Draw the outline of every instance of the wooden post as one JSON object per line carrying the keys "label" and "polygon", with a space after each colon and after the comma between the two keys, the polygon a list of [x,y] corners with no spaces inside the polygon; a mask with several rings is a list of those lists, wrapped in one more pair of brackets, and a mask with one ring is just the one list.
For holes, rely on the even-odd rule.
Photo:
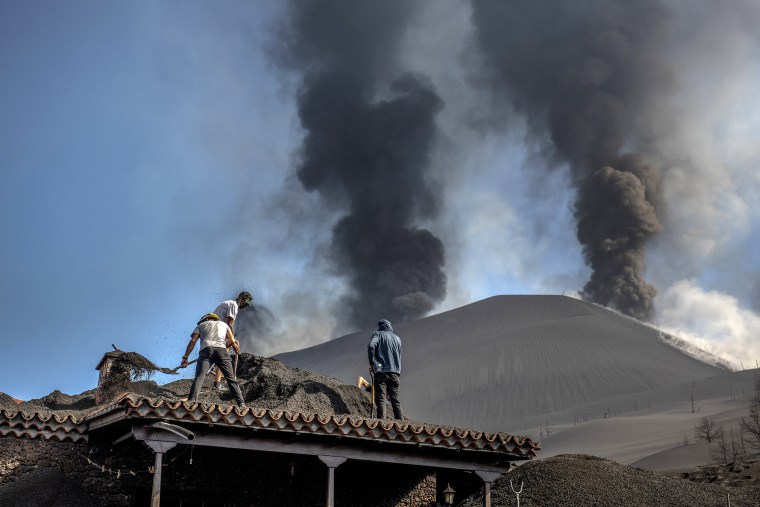
{"label": "wooden post", "polygon": [[474,472],[484,481],[483,498],[483,507],[491,507],[491,484],[502,474],[500,473],[478,470]]}
{"label": "wooden post", "polygon": [[334,500],[335,493],[334,478],[334,470],[348,459],[344,457],[335,456],[319,455],[318,458],[328,466],[328,478],[326,498],[326,507],[335,507]]}
{"label": "wooden post", "polygon": [[163,454],[174,447],[177,443],[154,440],[145,440],[145,442],[155,453],[153,480],[151,499],[151,507],[160,507],[160,498],[161,486],[162,468]]}

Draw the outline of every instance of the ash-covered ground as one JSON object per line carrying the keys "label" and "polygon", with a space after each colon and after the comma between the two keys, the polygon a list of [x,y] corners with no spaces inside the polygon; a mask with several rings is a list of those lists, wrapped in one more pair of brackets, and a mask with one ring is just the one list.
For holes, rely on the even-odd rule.
{"label": "ash-covered ground", "polygon": [[[653,471],[623,465],[611,460],[585,455],[561,455],[525,463],[497,479],[492,486],[492,507],[517,506],[517,495],[512,491],[522,491],[518,502],[521,507],[550,507],[569,506],[604,507],[713,507],[730,505],[734,507],[749,507],[760,505],[760,481],[756,474],[754,480],[747,480],[747,467],[738,467],[733,487],[729,487],[727,482],[712,483],[678,478]],[[475,507],[483,505],[482,494],[475,494],[461,503],[459,507]]]}

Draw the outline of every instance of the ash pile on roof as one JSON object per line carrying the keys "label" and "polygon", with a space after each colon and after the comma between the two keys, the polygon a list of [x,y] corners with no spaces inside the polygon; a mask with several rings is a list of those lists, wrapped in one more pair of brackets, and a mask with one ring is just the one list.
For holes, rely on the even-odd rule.
{"label": "ash pile on roof", "polygon": [[[237,374],[246,403],[251,407],[323,415],[351,415],[369,418],[371,406],[368,393],[354,386],[342,384],[339,380],[316,373],[286,366],[278,360],[242,353],[239,360]],[[109,383],[107,392],[101,387],[101,394],[107,394],[104,404],[127,391],[155,399],[182,400],[189,395],[192,379],[184,379],[161,385],[149,380],[139,380],[141,375],[161,369],[137,353],[124,353],[119,358],[127,365],[141,366],[125,380],[123,369],[116,380]],[[98,390],[94,389],[72,396],[56,391],[44,397],[17,404],[10,396],[0,393],[0,410],[46,413],[53,412],[82,416],[97,407],[96,398]],[[207,374],[199,399],[201,403],[216,404],[233,404],[233,397],[229,391],[221,392],[212,388],[213,377]]]}
{"label": "ash pile on roof", "polygon": [[[510,479],[515,489],[519,491],[521,482],[523,486],[519,504],[524,507],[540,506],[544,507],[578,505],[614,507],[628,507],[648,505],[664,507],[712,507],[726,504],[727,493],[730,493],[731,505],[756,505],[758,492],[756,487],[727,488],[712,484],[703,484],[666,476],[658,472],[626,466],[611,460],[585,455],[562,455],[528,462],[497,479],[492,486],[492,505],[496,507],[516,505],[516,496],[510,488]],[[460,507],[474,507],[482,505],[482,493],[477,493],[468,498]]]}
{"label": "ash pile on roof", "polygon": [[10,396],[4,393],[0,392],[0,409],[12,407],[16,407],[18,405],[17,404],[14,399]]}
{"label": "ash pile on roof", "polygon": [[329,378],[314,372],[288,367],[278,360],[242,354],[238,372],[239,378],[248,380],[242,387],[244,397],[251,406],[305,413],[317,413],[323,415],[336,415],[347,414],[368,417],[371,409],[370,400],[367,393],[354,386],[346,385],[334,378]]}
{"label": "ash pile on roof", "polygon": [[[354,386],[344,384],[338,380],[310,371],[288,367],[278,360],[241,353],[237,370],[237,375],[246,404],[250,407],[323,415],[349,415],[369,417],[371,408],[368,394]],[[221,392],[212,388],[213,377],[209,375],[205,380],[199,399],[201,403],[220,404],[232,404],[234,399],[229,391]],[[164,385],[164,392],[151,395],[170,399],[180,399],[187,396],[193,380],[183,379]],[[165,391],[171,391],[176,394],[172,397]]]}

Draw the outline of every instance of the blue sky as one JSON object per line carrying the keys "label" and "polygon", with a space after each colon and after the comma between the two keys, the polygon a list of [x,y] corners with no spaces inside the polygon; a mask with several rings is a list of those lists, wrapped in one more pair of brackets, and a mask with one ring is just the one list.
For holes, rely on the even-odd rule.
{"label": "blue sky", "polygon": [[[293,180],[293,162],[301,137],[294,99],[294,79],[275,68],[266,55],[282,4],[268,1],[181,2],[177,1],[105,2],[72,0],[1,3],[0,8],[0,307],[6,361],[0,372],[0,391],[22,399],[41,397],[56,389],[72,394],[96,387],[95,364],[112,346],[141,353],[161,366],[176,367],[198,317],[245,288],[278,317],[276,333],[251,343],[249,351],[268,355],[318,343],[352,330],[338,328],[328,306],[344,288],[316,256],[336,217],[336,210],[316,208],[316,197],[301,191]],[[701,68],[699,59],[679,58],[683,72],[712,78],[695,82],[682,97],[686,119],[701,98],[710,97],[674,145],[691,145],[698,168],[671,190],[675,205],[668,216],[675,233],[664,236],[648,254],[649,274],[662,295],[656,322],[725,357],[748,362],[759,354],[757,296],[759,153],[755,139],[760,120],[756,89],[759,62],[756,41],[742,39],[731,46],[735,53],[715,55],[713,69]],[[451,63],[450,54],[467,49],[468,10],[457,1],[430,5],[410,36],[418,42],[405,53],[406,64],[431,76],[447,104],[439,119],[446,139],[434,159],[446,177],[446,208],[437,222],[428,225],[447,241],[448,296],[436,311],[503,293],[574,293],[587,278],[571,219],[572,194],[562,170],[545,174],[540,184],[552,201],[537,203],[535,181],[528,176],[532,159],[518,118],[506,137],[462,127],[462,116],[474,103],[464,71]],[[441,51],[440,39],[448,40],[447,53]],[[703,319],[705,307],[711,308],[709,322]],[[712,82],[716,68],[725,76]],[[677,183],[679,170],[669,172]]]}
{"label": "blue sky", "polygon": [[[252,270],[230,268],[239,237],[256,235],[255,225],[239,215],[260,212],[266,193],[279,185],[287,168],[288,139],[292,118],[259,48],[269,14],[266,5],[226,2],[226,8],[211,8],[211,3],[180,6],[180,3],[68,2],[5,2],[0,9],[0,111],[0,163],[2,167],[2,316],[9,326],[3,340],[10,356],[19,355],[3,372],[0,390],[24,398],[41,396],[56,388],[69,393],[93,387],[96,362],[114,343],[122,349],[138,351],[163,365],[174,365],[198,316],[245,287],[256,286]],[[30,368],[43,374],[26,375]]]}

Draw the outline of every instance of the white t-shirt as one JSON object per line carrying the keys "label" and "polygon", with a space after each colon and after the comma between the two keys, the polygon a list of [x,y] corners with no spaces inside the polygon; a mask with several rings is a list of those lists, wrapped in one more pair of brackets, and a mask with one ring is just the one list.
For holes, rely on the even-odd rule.
{"label": "white t-shirt", "polygon": [[200,337],[201,341],[200,349],[210,347],[225,348],[227,331],[230,327],[225,323],[220,321],[208,320],[198,325],[194,330],[192,334],[198,333]]}
{"label": "white t-shirt", "polygon": [[228,317],[230,317],[234,320],[236,320],[239,308],[237,303],[234,299],[221,302],[213,312],[219,317],[222,322],[227,323]]}

